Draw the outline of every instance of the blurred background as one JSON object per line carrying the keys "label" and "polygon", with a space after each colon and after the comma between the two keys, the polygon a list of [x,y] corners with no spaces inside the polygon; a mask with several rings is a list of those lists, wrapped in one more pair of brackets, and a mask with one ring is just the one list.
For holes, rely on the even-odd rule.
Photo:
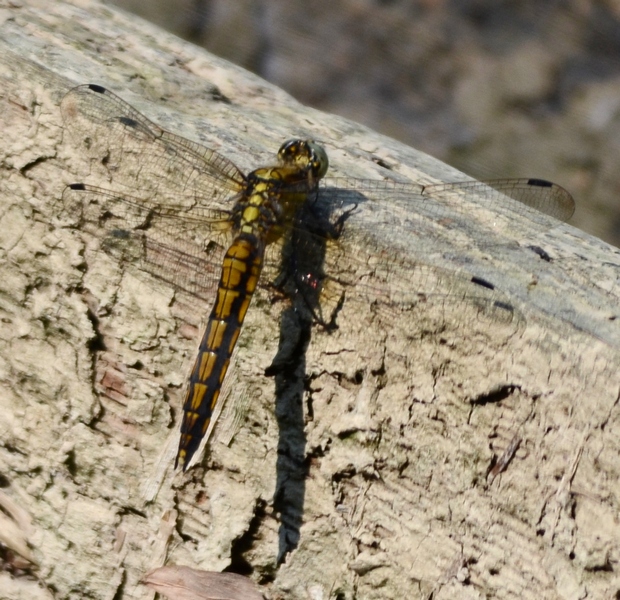
{"label": "blurred background", "polygon": [[356,120],[432,155],[479,179],[498,177],[537,177],[552,180],[571,191],[579,208],[571,223],[620,247],[620,0],[287,0],[114,0],[114,4],[144,17],[214,53],[248,69],[289,92],[303,103]]}

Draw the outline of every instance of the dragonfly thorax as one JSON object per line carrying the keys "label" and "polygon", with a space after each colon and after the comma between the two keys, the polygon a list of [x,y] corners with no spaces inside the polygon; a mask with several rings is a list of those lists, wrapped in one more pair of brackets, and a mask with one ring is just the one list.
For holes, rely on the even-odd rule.
{"label": "dragonfly thorax", "polygon": [[308,199],[308,195],[316,189],[316,181],[312,178],[308,178],[306,172],[290,165],[257,169],[247,176],[246,189],[239,199],[234,211],[238,216],[237,227],[240,232],[253,235],[269,244],[279,239],[299,208]]}

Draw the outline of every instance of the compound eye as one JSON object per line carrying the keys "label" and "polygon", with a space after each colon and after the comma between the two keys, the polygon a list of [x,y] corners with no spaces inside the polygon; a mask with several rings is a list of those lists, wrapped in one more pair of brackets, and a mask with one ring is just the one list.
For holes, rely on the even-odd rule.
{"label": "compound eye", "polygon": [[324,148],[313,140],[309,140],[291,139],[284,143],[280,148],[278,152],[278,158],[283,165],[295,166],[301,169],[311,170],[314,177],[318,179],[324,177],[328,169],[329,165],[327,154]]}
{"label": "compound eye", "polygon": [[295,162],[296,158],[299,154],[301,148],[304,144],[303,140],[297,139],[290,139],[282,144],[278,152],[278,159],[285,164],[289,164]]}
{"label": "compound eye", "polygon": [[312,140],[308,140],[307,145],[310,151],[311,155],[312,168],[315,176],[320,179],[326,175],[329,166],[329,162],[327,154],[324,147]]}

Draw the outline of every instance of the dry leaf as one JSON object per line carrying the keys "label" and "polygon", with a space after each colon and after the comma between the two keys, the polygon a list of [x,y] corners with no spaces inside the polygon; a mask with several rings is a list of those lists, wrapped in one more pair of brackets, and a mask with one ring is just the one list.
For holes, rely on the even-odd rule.
{"label": "dry leaf", "polygon": [[143,583],[171,600],[263,600],[263,596],[258,590],[257,585],[249,578],[233,573],[222,573],[199,570],[181,566],[166,566],[151,571],[142,579]]}

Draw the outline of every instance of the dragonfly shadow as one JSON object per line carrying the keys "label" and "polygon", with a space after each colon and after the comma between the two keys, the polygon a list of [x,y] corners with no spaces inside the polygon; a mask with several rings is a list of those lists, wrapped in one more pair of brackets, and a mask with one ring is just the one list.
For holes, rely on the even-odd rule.
{"label": "dragonfly shadow", "polygon": [[303,402],[307,375],[306,353],[310,343],[313,325],[329,329],[334,327],[335,312],[327,313],[323,310],[321,297],[327,241],[337,236],[345,221],[360,199],[358,194],[352,194],[340,206],[345,210],[339,215],[334,214],[333,205],[320,202],[320,197],[302,206],[296,218],[296,223],[282,248],[280,273],[272,285],[291,302],[280,315],[280,338],[277,354],[264,374],[275,377],[275,413],[279,430],[276,470],[276,488],[273,507],[280,516],[279,546],[277,560],[280,565],[289,552],[296,548],[300,538],[305,496],[305,480],[308,474],[308,463]]}
{"label": "dragonfly shadow", "polygon": [[266,374],[275,376],[275,412],[279,434],[277,450],[276,475],[276,486],[273,503],[274,509],[280,516],[279,541],[277,561],[281,565],[288,553],[296,548],[300,538],[300,529],[302,522],[305,494],[305,480],[308,474],[308,468],[306,454],[306,441],[303,401],[306,372],[306,353],[311,337],[312,322],[300,315],[293,306],[282,312],[280,343],[278,354],[270,367],[266,370]]}

